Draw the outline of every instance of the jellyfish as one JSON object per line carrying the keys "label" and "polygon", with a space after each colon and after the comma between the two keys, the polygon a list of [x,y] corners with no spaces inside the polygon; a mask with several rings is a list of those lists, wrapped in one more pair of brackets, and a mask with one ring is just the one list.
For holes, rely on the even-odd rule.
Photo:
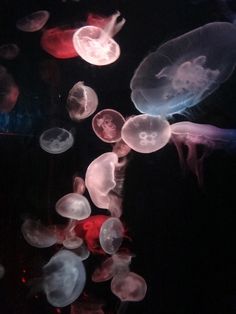
{"label": "jellyfish", "polygon": [[83,300],[79,302],[77,301],[71,305],[71,309],[70,314],[104,314],[104,312],[102,308],[104,304],[103,303],[103,302],[97,300],[93,300],[93,298],[89,297],[88,297],[83,301]]}
{"label": "jellyfish", "polygon": [[167,120],[158,116],[154,117],[146,114],[141,114],[143,115],[139,115],[131,117],[126,121],[121,131],[122,138],[125,143],[131,148],[136,151],[142,153],[150,153],[156,151],[160,149],[167,144],[169,140],[171,135],[170,126]]}
{"label": "jellyfish", "polygon": [[67,108],[69,115],[72,120],[79,121],[88,117],[94,113],[97,108],[98,104],[98,99],[97,95],[93,89],[91,87],[84,85],[84,82],[77,82],[72,88],[69,92],[67,100]]}
{"label": "jellyfish", "polygon": [[63,244],[64,247],[68,249],[72,249],[71,250],[79,248],[83,243],[83,241],[80,237],[74,236],[69,236],[71,237],[66,237],[62,244]]}
{"label": "jellyfish", "polygon": [[73,192],[76,193],[83,195],[85,191],[86,187],[85,186],[85,182],[83,178],[78,176],[75,176],[73,180]]}
{"label": "jellyfish", "polygon": [[7,43],[9,44],[4,44],[0,46],[0,58],[2,58],[6,60],[11,60],[15,59],[18,55],[20,50],[18,46],[17,45],[12,43]]}
{"label": "jellyfish", "polygon": [[86,23],[89,25],[95,26],[101,28],[101,29],[105,29],[106,26],[111,22],[112,16],[107,17],[103,16],[93,13],[89,13],[87,17]]}
{"label": "jellyfish", "polygon": [[47,22],[50,16],[50,14],[48,11],[44,10],[41,10],[34,12],[20,19],[16,22],[16,27],[20,30],[26,32],[35,32],[41,30]]}
{"label": "jellyfish", "polygon": [[79,256],[72,252],[67,250],[61,250],[55,254],[43,268],[43,289],[46,295],[48,301],[52,306],[59,307],[64,307],[74,302],[80,295],[83,290],[85,284],[86,278],[86,274],[84,266]]}
{"label": "jellyfish", "polygon": [[40,136],[39,143],[40,143],[40,147],[45,151],[52,154],[59,154],[64,152],[71,148],[74,142],[74,139],[71,133],[65,129],[57,127],[56,127],[45,130]]}
{"label": "jellyfish", "polygon": [[96,114],[93,118],[92,123],[92,127],[96,135],[103,141],[109,143],[113,143],[119,141],[121,138],[121,129],[125,121],[124,117],[118,112],[112,109],[104,109]]}
{"label": "jellyfish", "polygon": [[125,157],[130,153],[131,149],[121,138],[120,140],[115,143],[112,150],[118,157],[119,158],[121,158]]}
{"label": "jellyfish", "polygon": [[[182,122],[175,123],[171,125],[171,139],[176,146],[180,161],[182,167],[188,166],[191,171],[195,174],[200,185],[204,184],[203,183],[203,163],[204,159],[208,156],[213,149],[223,149],[231,151],[236,149],[236,129],[222,129],[211,125],[203,124],[198,124],[186,121]],[[197,147],[200,145],[204,147],[203,152],[199,154]],[[187,154],[186,161],[184,156],[183,149],[185,145],[187,148]]]}
{"label": "jellyfish", "polygon": [[138,67],[134,74],[130,84],[132,91],[131,98],[135,106],[140,112],[155,116],[160,115],[165,116],[183,112],[187,108],[194,106],[216,90],[232,73],[234,69],[236,60],[236,27],[230,23],[224,22],[214,22],[203,26],[167,42],[146,57]]}
{"label": "jellyfish", "polygon": [[74,48],[83,59],[91,64],[100,66],[110,64],[114,62],[119,58],[120,54],[120,48],[119,46],[112,37],[121,29],[125,22],[125,19],[123,19],[117,23],[117,19],[120,15],[120,12],[116,12],[118,13],[113,14],[110,20],[107,24],[103,29],[99,27],[90,25],[79,28],[73,35],[73,40]]}

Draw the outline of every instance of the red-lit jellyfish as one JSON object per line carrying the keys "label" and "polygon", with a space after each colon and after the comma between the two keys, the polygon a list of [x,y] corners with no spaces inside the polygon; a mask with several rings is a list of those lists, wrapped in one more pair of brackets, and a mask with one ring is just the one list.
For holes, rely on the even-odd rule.
{"label": "red-lit jellyfish", "polygon": [[16,23],[16,27],[20,30],[26,32],[35,32],[40,30],[44,27],[48,20],[50,16],[50,14],[48,11],[44,10],[41,10],[34,12],[24,17],[19,19]]}
{"label": "red-lit jellyfish", "polygon": [[19,47],[16,44],[10,43],[6,44],[4,44],[0,46],[0,58],[6,59],[7,60],[11,60],[15,59],[18,55],[20,51]]}
{"label": "red-lit jellyfish", "polygon": [[92,64],[100,66],[110,64],[114,62],[119,58],[120,54],[120,48],[119,46],[112,37],[121,29],[125,22],[124,18],[119,22],[117,22],[117,18],[121,15],[118,11],[117,13],[113,14],[110,20],[103,29],[99,27],[90,25],[79,28],[75,33],[73,37],[73,43],[76,50],[81,57],[86,61]]}
{"label": "red-lit jellyfish", "polygon": [[112,16],[107,17],[93,13],[89,13],[86,20],[86,23],[89,25],[95,26],[104,29],[107,25],[109,23],[110,23]]}
{"label": "red-lit jellyfish", "polygon": [[156,151],[160,149],[167,144],[169,140],[171,135],[170,126],[167,120],[162,118],[159,116],[154,117],[146,114],[141,114],[143,115],[139,115],[131,117],[126,121],[121,131],[122,138],[125,143],[131,148],[136,151],[142,153],[150,153]]}
{"label": "red-lit jellyfish", "polygon": [[88,117],[94,113],[97,108],[98,104],[98,98],[96,93],[91,87],[84,85],[84,82],[77,82],[72,88],[69,92],[67,99],[67,108],[69,115],[72,120],[79,121]]}
{"label": "red-lit jellyfish", "polygon": [[[182,122],[178,122],[171,125],[171,139],[176,146],[180,161],[181,165],[185,168],[186,164],[189,168],[196,176],[200,185],[204,184],[203,183],[203,162],[205,158],[209,155],[212,150],[216,149],[235,150],[236,146],[236,129],[222,129],[211,125],[203,124],[198,124],[186,121]],[[186,159],[183,152],[184,146],[187,147],[187,154]],[[198,146],[200,145],[204,147],[203,151],[198,151]]]}

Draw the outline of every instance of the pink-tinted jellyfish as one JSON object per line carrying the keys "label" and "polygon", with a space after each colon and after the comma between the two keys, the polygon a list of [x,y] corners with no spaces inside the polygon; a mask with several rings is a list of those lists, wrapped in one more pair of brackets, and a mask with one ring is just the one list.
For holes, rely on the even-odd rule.
{"label": "pink-tinted jellyfish", "polygon": [[121,138],[119,141],[114,144],[112,151],[116,154],[117,154],[118,158],[122,158],[127,156],[130,153],[131,149]]}
{"label": "pink-tinted jellyfish", "polygon": [[[210,125],[198,124],[186,121],[182,122],[179,122],[171,125],[171,139],[176,146],[181,164],[184,168],[186,164],[189,168],[196,176],[200,185],[202,185],[203,181],[203,162],[205,157],[207,157],[212,150],[216,149],[235,150],[236,146],[236,129],[223,129]],[[188,147],[187,148],[187,156],[185,160],[183,150],[184,146]],[[204,150],[199,154],[198,149],[197,149],[199,145],[204,146]]]}
{"label": "pink-tinted jellyfish", "polygon": [[107,26],[108,23],[110,23],[112,16],[107,17],[103,16],[93,13],[89,13],[87,17],[86,23],[89,25],[95,26],[100,28],[103,29]]}
{"label": "pink-tinted jellyfish", "polygon": [[93,298],[89,298],[86,300],[82,301],[73,303],[71,306],[70,314],[104,314],[104,312],[102,308],[104,304],[103,303],[96,300],[91,299]]}
{"label": "pink-tinted jellyfish", "polygon": [[82,220],[90,216],[91,212],[91,208],[89,203],[86,197],[77,193],[69,193],[58,200],[55,206],[57,213],[62,216],[68,218],[78,220]]}
{"label": "pink-tinted jellyfish", "polygon": [[70,132],[65,129],[57,127],[52,128],[48,129],[41,134],[39,139],[40,147],[45,151],[52,154],[59,154],[64,152],[71,148],[74,142],[74,140],[73,136]]}
{"label": "pink-tinted jellyfish", "polygon": [[71,237],[66,237],[62,244],[63,244],[64,247],[71,250],[79,248],[83,243],[83,241],[80,237],[74,236],[69,236]]}
{"label": "pink-tinted jellyfish", "polygon": [[74,302],[80,295],[84,288],[85,283],[86,279],[86,274],[84,266],[79,256],[72,252],[67,250],[61,250],[52,257],[49,261],[43,268],[43,289],[46,295],[48,301],[52,306],[59,307],[64,307]]}
{"label": "pink-tinted jellyfish", "polygon": [[82,27],[76,31],[73,37],[73,43],[76,50],[81,57],[86,61],[92,64],[100,66],[110,64],[114,62],[119,58],[120,54],[120,47],[112,38],[122,27],[126,21],[123,19],[117,23],[117,19],[120,15],[119,11],[115,14],[113,14],[110,20],[103,29],[96,26],[86,26]]}
{"label": "pink-tinted jellyfish", "polygon": [[139,115],[131,117],[126,121],[123,127],[121,132],[122,138],[127,145],[134,150],[141,153],[150,153],[156,151],[160,149],[167,144],[169,140],[171,135],[170,126],[167,120],[164,119],[159,116],[155,117],[144,114],[143,115]]}
{"label": "pink-tinted jellyfish", "polygon": [[16,26],[17,28],[22,31],[27,32],[35,32],[40,30],[44,27],[48,20],[50,16],[50,14],[48,11],[44,10],[41,10],[34,12],[18,20],[17,19]]}
{"label": "pink-tinted jellyfish", "polygon": [[86,188],[84,179],[82,177],[76,176],[73,179],[73,192],[76,193],[83,195],[85,191]]}
{"label": "pink-tinted jellyfish", "polygon": [[94,113],[97,108],[98,104],[98,99],[97,95],[93,89],[91,87],[84,85],[84,82],[77,82],[72,88],[69,92],[67,100],[67,108],[69,115],[72,120],[79,121],[88,117]]}
{"label": "pink-tinted jellyfish", "polygon": [[19,47],[16,44],[10,43],[6,44],[4,44],[0,46],[0,58],[2,58],[6,60],[11,60],[15,59],[18,55],[20,51]]}
{"label": "pink-tinted jellyfish", "polygon": [[15,106],[17,102],[19,95],[19,89],[12,76],[7,70],[6,68],[0,65],[0,112],[5,113],[7,113],[14,109]]}
{"label": "pink-tinted jellyfish", "polygon": [[72,39],[74,34],[77,29],[67,29],[60,27],[54,27],[56,28],[51,28],[44,31],[41,38],[41,46],[44,51],[56,58],[61,59],[67,59],[71,58],[78,57],[78,54],[73,45],[73,43]]}
{"label": "pink-tinted jellyfish", "polygon": [[100,242],[101,246],[106,253],[111,255],[116,253],[120,247],[122,243],[124,234],[124,228],[120,220],[121,219],[119,219],[115,217],[111,217],[105,221],[101,227],[99,237]]}
{"label": "pink-tinted jellyfish", "polygon": [[125,121],[124,117],[118,112],[112,109],[104,109],[96,114],[93,118],[92,123],[92,127],[96,135],[103,141],[109,143],[113,143],[119,141],[121,138],[121,131],[123,124],[124,126]]}

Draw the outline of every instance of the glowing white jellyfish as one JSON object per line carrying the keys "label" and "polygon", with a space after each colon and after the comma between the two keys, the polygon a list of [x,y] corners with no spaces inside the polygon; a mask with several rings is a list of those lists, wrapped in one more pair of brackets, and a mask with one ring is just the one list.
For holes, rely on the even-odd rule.
{"label": "glowing white jellyfish", "polygon": [[78,54],[86,61],[92,64],[97,65],[106,65],[115,62],[119,58],[120,54],[120,46],[111,38],[121,29],[125,22],[124,18],[119,22],[117,22],[117,19],[120,15],[119,11],[115,14],[113,14],[110,20],[104,28],[89,25],[80,28],[74,33],[73,37],[73,41],[74,47]]}
{"label": "glowing white jellyfish", "polygon": [[91,208],[89,203],[86,197],[77,193],[69,193],[58,200],[55,206],[56,208],[57,213],[62,216],[67,218],[79,220],[82,220],[90,216],[91,212]]}
{"label": "glowing white jellyfish", "polygon": [[93,89],[91,87],[84,85],[84,82],[77,82],[72,88],[69,92],[67,100],[67,108],[69,115],[72,120],[79,121],[88,117],[94,113],[98,105],[98,99],[97,95]]}
{"label": "glowing white jellyfish", "polygon": [[112,109],[104,109],[96,114],[93,118],[92,123],[92,127],[96,135],[103,141],[109,143],[113,143],[119,141],[121,138],[121,129],[125,121],[124,117],[118,112]]}
{"label": "glowing white jellyfish", "polygon": [[74,142],[74,139],[71,133],[65,129],[57,127],[52,128],[48,129],[42,133],[39,140],[40,146],[43,150],[49,153],[54,154],[59,154],[64,152],[71,148]]}
{"label": "glowing white jellyfish", "polygon": [[18,55],[20,50],[18,46],[17,45],[12,43],[7,43],[9,44],[4,44],[0,46],[0,58],[6,59],[7,60],[11,60],[15,59]]}
{"label": "glowing white jellyfish", "polygon": [[[235,152],[236,146],[236,129],[223,129],[210,125],[198,124],[186,121],[182,122],[175,123],[171,125],[171,139],[176,146],[181,164],[184,168],[186,164],[189,168],[196,176],[200,185],[203,183],[203,164],[204,158],[208,156],[213,149],[224,149],[228,151],[234,150]],[[197,148],[200,144],[204,149],[200,155]],[[188,147],[187,148],[187,155],[185,160],[183,150],[184,146]]]}
{"label": "glowing white jellyfish", "polygon": [[144,114],[143,115],[139,115],[131,117],[126,121],[122,129],[121,133],[123,141],[131,148],[136,151],[142,153],[150,153],[156,151],[160,149],[167,144],[170,138],[171,133],[169,124],[167,120],[163,119],[159,116],[155,117]]}
{"label": "glowing white jellyfish", "polygon": [[46,295],[48,302],[52,305],[56,307],[64,307],[74,302],[80,295],[84,288],[86,280],[86,274],[85,269],[80,257],[74,253],[70,251],[66,250],[61,250],[52,257],[49,261],[43,268],[43,289]]}
{"label": "glowing white jellyfish", "polygon": [[16,22],[16,27],[20,30],[26,32],[35,32],[41,30],[47,22],[50,16],[50,14],[48,11],[44,10],[41,10],[34,12],[20,19]]}
{"label": "glowing white jellyfish", "polygon": [[136,107],[140,112],[155,116],[160,115],[169,115],[181,112],[186,109],[197,104],[209,95],[230,76],[234,69],[236,60],[235,56],[236,50],[236,27],[230,23],[222,22],[214,22],[203,26],[167,42],[146,57],[141,63],[135,72],[130,84],[132,91],[131,97]]}

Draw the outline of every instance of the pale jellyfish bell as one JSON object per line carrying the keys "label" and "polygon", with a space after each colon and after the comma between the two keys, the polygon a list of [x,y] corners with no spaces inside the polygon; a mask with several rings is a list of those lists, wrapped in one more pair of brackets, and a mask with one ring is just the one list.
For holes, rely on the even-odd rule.
{"label": "pale jellyfish bell", "polygon": [[73,236],[68,236],[70,237],[66,237],[62,244],[63,244],[63,245],[66,249],[70,249],[71,250],[79,248],[83,243],[83,239],[79,238],[81,237]]}
{"label": "pale jellyfish bell", "polygon": [[93,89],[91,87],[84,85],[84,82],[79,81],[81,82],[76,83],[69,92],[67,100],[67,108],[69,115],[72,120],[79,121],[88,117],[94,113],[97,108],[98,104],[98,99],[97,95]]}
{"label": "pale jellyfish bell", "polygon": [[121,158],[125,157],[130,153],[131,149],[123,140],[124,139],[121,139],[115,143],[113,147],[112,151],[117,154],[118,157]]}
{"label": "pale jellyfish bell", "polygon": [[118,44],[114,40],[112,37],[121,29],[125,22],[125,19],[123,19],[119,22],[117,22],[117,18],[120,16],[120,12],[116,12],[118,13],[113,14],[110,20],[103,29],[99,27],[90,25],[79,28],[75,33],[73,37],[73,43],[76,50],[81,57],[86,61],[92,64],[100,66],[110,64],[114,62],[119,58],[120,54],[120,48]]}
{"label": "pale jellyfish bell", "polygon": [[215,90],[231,75],[234,69],[236,60],[236,27],[230,23],[222,22],[215,22],[205,25],[183,35],[169,41],[160,46],[156,51],[148,55],[141,63],[135,72],[130,84],[132,92],[131,97],[136,107],[140,112],[155,116],[160,115],[165,116],[183,112],[187,108],[191,107],[197,104],[209,95]]}
{"label": "pale jellyfish bell", "polygon": [[34,12],[18,20],[17,19],[16,26],[17,28],[22,31],[27,32],[35,32],[41,30],[47,22],[50,16],[50,14],[48,11],[44,10],[40,10],[35,12]]}
{"label": "pale jellyfish bell", "polygon": [[153,117],[155,116],[150,116],[146,114],[141,114],[143,115],[139,115],[131,117],[126,121],[121,131],[122,138],[125,143],[131,148],[136,151],[142,153],[150,153],[158,150],[165,146],[168,142],[171,135],[170,126],[167,120],[162,118],[159,116]]}

